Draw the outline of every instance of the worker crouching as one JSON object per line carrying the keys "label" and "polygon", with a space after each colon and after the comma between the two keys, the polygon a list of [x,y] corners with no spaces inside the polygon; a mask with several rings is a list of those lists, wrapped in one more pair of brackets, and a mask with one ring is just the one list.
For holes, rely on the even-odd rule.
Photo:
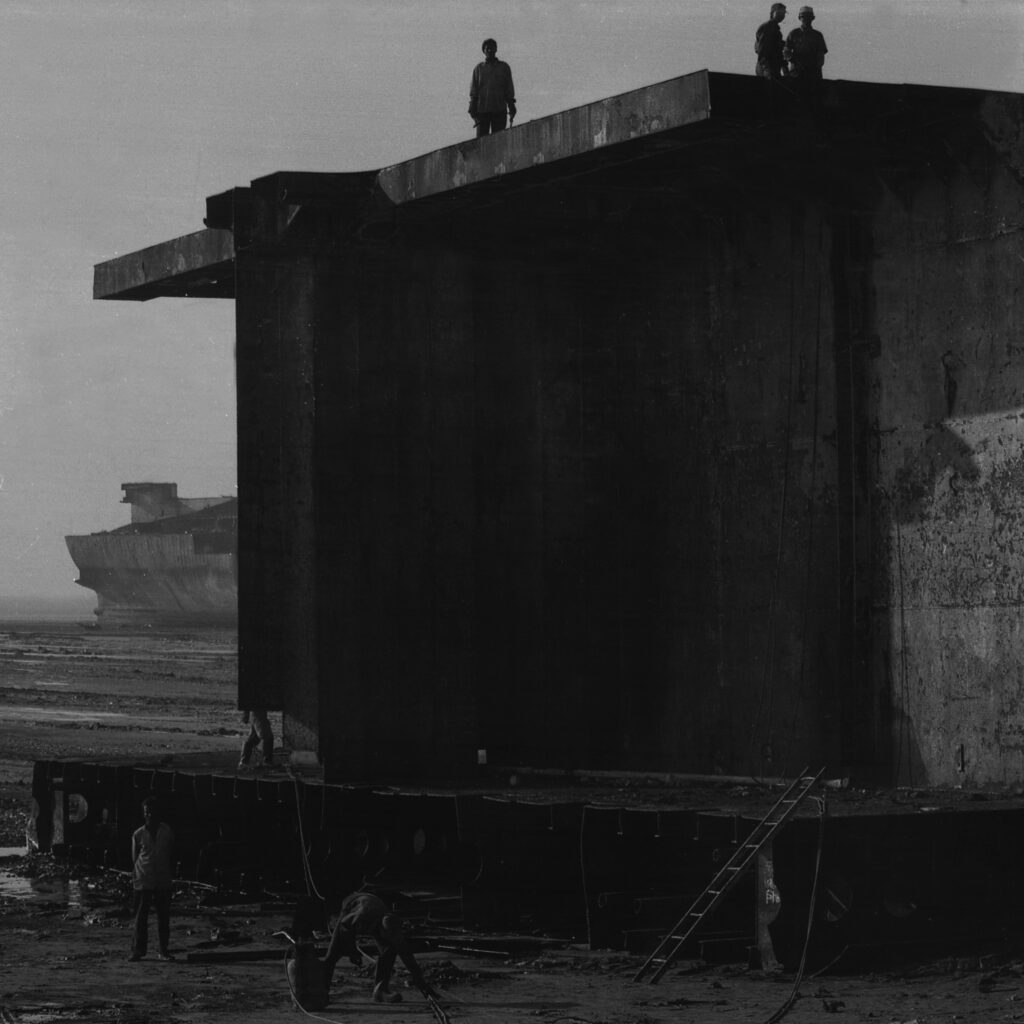
{"label": "worker crouching", "polygon": [[390,991],[390,982],[396,959],[400,957],[415,987],[427,998],[439,998],[438,994],[426,981],[405,937],[401,918],[390,910],[380,898],[368,892],[356,892],[345,898],[326,954],[322,961],[328,987],[337,962],[346,955],[354,966],[362,966],[362,956],[356,944],[357,938],[370,938],[375,941],[378,951],[374,980],[373,997],[374,1002],[393,1003],[402,1001],[400,993]]}

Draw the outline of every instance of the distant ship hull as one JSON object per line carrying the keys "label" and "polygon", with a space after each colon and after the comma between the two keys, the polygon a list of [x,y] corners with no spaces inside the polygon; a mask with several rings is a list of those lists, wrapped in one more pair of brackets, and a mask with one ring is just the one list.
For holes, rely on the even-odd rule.
{"label": "distant ship hull", "polygon": [[65,537],[68,550],[80,573],[77,583],[97,593],[97,625],[102,628],[233,628],[237,626],[237,501],[233,499],[192,499],[211,503],[197,510],[188,509],[182,514],[158,514],[112,531]]}

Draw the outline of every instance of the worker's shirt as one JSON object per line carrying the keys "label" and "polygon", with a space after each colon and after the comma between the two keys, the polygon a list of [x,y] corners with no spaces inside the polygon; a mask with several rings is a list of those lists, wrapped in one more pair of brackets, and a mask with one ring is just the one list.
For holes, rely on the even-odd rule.
{"label": "worker's shirt", "polygon": [[335,933],[344,951],[350,952],[355,950],[355,938],[360,936],[374,939],[381,948],[396,947],[400,950],[404,947],[401,919],[391,911],[380,898],[370,893],[358,892],[347,896],[341,906]]}
{"label": "worker's shirt", "polygon": [[801,26],[792,30],[787,37],[783,53],[790,66],[790,74],[795,77],[806,76],[820,77],[825,55],[828,51],[823,35],[813,28],[805,28]]}
{"label": "worker's shirt", "polygon": [[480,113],[505,113],[509,104],[515,104],[514,88],[510,66],[504,61],[496,59],[481,61],[474,69],[471,81],[469,113],[473,115]]}
{"label": "worker's shirt", "polygon": [[132,838],[133,884],[135,890],[146,890],[170,888],[173,877],[172,864],[173,842],[173,832],[166,823],[160,822],[155,836],[144,826],[135,831]]}
{"label": "worker's shirt", "polygon": [[382,927],[384,918],[390,915],[387,905],[376,896],[370,893],[356,893],[348,896],[343,902],[340,909],[341,922],[352,935],[379,938],[384,930]]}
{"label": "worker's shirt", "polygon": [[783,41],[780,27],[776,21],[770,20],[760,26],[757,30],[755,38],[755,51],[760,65],[771,70],[776,75],[780,75],[783,61]]}

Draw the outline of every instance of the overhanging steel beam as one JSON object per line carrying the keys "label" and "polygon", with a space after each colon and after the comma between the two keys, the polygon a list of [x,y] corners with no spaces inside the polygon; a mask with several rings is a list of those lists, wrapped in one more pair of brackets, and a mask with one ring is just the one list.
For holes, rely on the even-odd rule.
{"label": "overhanging steel beam", "polygon": [[234,235],[229,229],[209,228],[97,264],[94,269],[93,298],[144,301],[161,296],[213,298],[234,298]]}

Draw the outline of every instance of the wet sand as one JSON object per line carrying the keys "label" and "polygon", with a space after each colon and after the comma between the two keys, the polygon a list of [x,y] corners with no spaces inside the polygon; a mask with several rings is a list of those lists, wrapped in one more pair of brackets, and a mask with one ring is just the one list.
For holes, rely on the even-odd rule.
{"label": "wet sand", "polygon": [[236,709],[237,677],[237,637],[234,631],[184,635],[103,633],[66,621],[0,622],[0,718],[4,722],[0,750],[0,847],[17,845],[25,834],[22,810],[29,806],[33,762],[45,759],[166,758],[169,763],[182,754],[202,752],[224,758],[224,765],[234,765],[242,738],[240,717]]}

